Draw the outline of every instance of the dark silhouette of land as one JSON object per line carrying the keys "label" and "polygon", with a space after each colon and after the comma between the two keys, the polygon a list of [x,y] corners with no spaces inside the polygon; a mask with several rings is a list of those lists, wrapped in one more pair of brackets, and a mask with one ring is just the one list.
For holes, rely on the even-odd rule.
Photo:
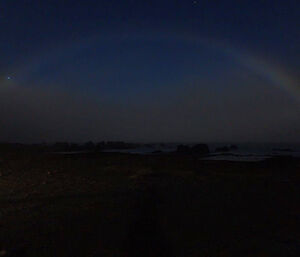
{"label": "dark silhouette of land", "polygon": [[99,152],[64,155],[34,151],[5,151],[1,153],[0,171],[0,256],[184,256],[300,256],[299,240],[300,236],[300,159],[286,157],[251,163],[220,161],[205,161],[192,154],[137,155],[104,153]]}

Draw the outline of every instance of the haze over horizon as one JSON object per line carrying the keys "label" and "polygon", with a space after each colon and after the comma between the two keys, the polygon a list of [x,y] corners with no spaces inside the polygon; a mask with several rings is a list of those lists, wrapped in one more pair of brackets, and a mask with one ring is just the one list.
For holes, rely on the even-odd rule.
{"label": "haze over horizon", "polygon": [[228,1],[224,2],[194,1],[154,1],[148,2],[134,1],[70,1],[46,0],[42,1],[4,1],[0,3],[0,38],[0,141],[17,142],[44,142],[67,141],[73,142],[118,140],[140,142],[278,142],[296,143],[300,141],[300,43],[299,22],[300,4],[296,1]]}

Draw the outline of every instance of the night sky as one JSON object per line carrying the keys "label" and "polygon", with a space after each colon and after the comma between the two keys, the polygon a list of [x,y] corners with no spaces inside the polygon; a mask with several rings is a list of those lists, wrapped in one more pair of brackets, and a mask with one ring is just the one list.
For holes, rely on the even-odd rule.
{"label": "night sky", "polygon": [[21,142],[88,141],[116,140],[154,142],[300,142],[300,1],[294,0],[235,1],[187,0],[160,1],[124,0],[91,1],[61,0],[1,0],[0,5],[0,141]]}

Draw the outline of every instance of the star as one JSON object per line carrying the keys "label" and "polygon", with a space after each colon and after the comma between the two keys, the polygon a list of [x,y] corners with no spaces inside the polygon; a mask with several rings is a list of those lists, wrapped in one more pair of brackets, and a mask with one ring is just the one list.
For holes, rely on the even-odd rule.
{"label": "star", "polygon": [[9,76],[7,76],[7,80],[11,80],[11,77]]}

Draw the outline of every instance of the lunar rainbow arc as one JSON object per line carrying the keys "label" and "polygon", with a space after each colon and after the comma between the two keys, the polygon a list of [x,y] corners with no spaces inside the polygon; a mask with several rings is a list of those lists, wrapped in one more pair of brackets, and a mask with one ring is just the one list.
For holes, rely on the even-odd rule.
{"label": "lunar rainbow arc", "polygon": [[[284,68],[275,66],[263,58],[236,47],[221,40],[214,39],[184,34],[167,34],[161,35],[139,35],[134,34],[133,38],[144,40],[167,40],[170,42],[173,40],[194,45],[204,45],[207,47],[214,48],[222,53],[235,60],[239,64],[269,80],[273,85],[283,89],[300,103],[300,85],[299,81],[287,72]],[[79,49],[95,42],[101,42],[102,37],[98,35],[94,35],[89,38],[73,42],[69,42],[64,45],[59,47],[58,53],[61,54],[66,49]],[[35,67],[39,65],[39,60],[44,60],[50,54],[46,53],[35,55],[34,61],[28,62],[24,61],[18,68],[15,73],[18,74],[30,73],[30,67]],[[119,35],[113,34],[113,38],[117,39]],[[130,40],[130,36],[125,37]],[[55,52],[52,48],[52,53]]]}

